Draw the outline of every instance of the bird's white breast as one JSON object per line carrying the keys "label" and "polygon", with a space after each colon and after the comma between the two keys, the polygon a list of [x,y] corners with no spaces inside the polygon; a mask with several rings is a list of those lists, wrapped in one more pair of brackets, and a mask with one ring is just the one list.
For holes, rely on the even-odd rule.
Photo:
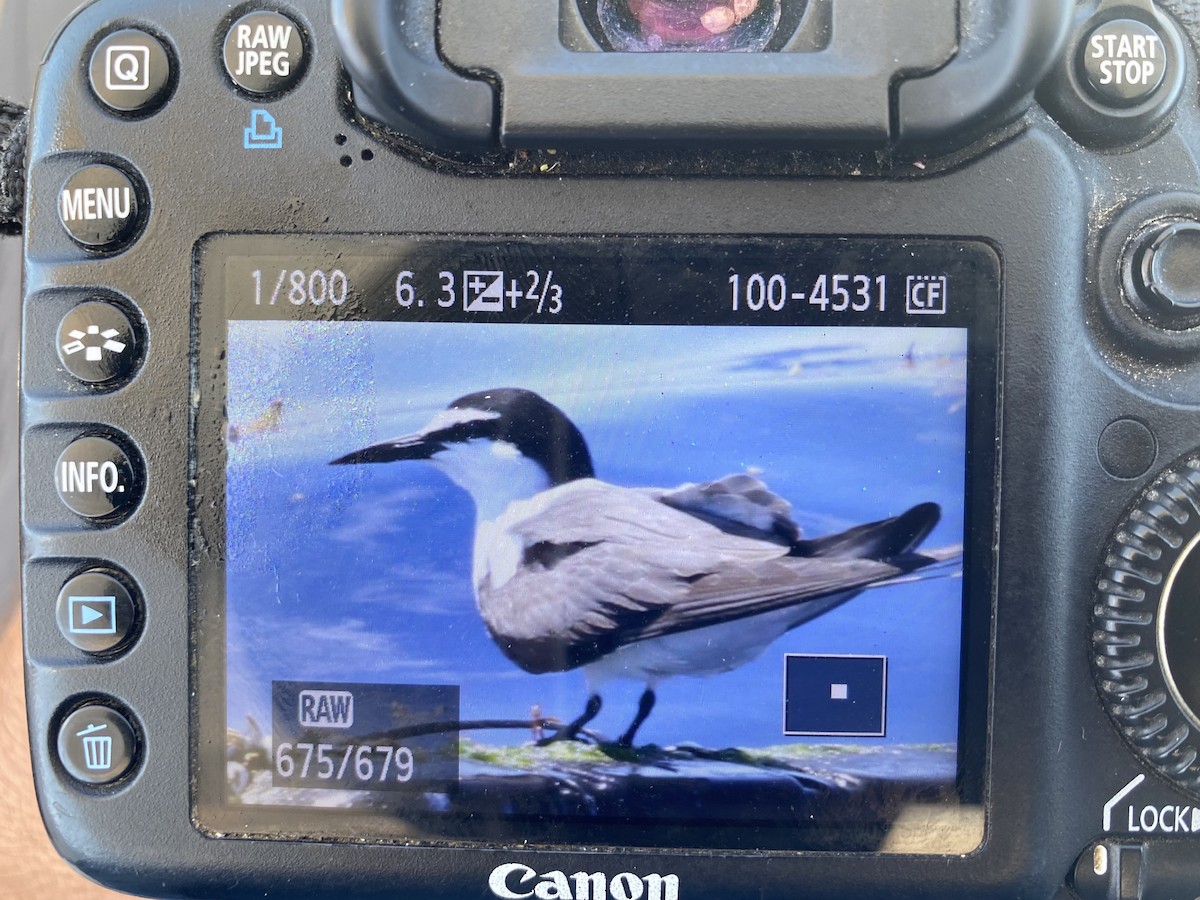
{"label": "bird's white breast", "polygon": [[549,477],[541,466],[521,454],[517,447],[505,441],[474,440],[452,446],[434,456],[432,460],[450,479],[470,494],[476,507],[476,523],[473,558],[473,580],[477,590],[484,579],[488,577],[493,588],[499,588],[516,574],[524,556],[525,545],[513,528],[529,516],[535,515],[544,507],[539,498],[544,498],[550,487]]}

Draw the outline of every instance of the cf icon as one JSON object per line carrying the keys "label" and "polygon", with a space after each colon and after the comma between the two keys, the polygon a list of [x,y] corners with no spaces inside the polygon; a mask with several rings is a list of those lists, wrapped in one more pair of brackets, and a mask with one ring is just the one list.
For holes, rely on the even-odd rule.
{"label": "cf icon", "polygon": [[906,310],[909,315],[945,315],[947,311],[947,278],[943,276],[909,276],[907,280],[906,299]]}
{"label": "cf icon", "polygon": [[106,50],[105,74],[106,86],[111,91],[146,91],[149,87],[150,51],[148,47],[133,45],[113,45]]}

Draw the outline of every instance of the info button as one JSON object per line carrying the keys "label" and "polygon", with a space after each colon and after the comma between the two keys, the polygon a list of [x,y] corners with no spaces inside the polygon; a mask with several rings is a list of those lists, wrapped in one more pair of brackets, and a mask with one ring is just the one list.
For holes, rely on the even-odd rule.
{"label": "info button", "polygon": [[72,512],[86,519],[99,520],[121,517],[132,511],[141,498],[143,478],[139,465],[121,446],[104,437],[84,437],[75,441],[63,451],[56,464],[54,474],[55,486],[61,500]]}

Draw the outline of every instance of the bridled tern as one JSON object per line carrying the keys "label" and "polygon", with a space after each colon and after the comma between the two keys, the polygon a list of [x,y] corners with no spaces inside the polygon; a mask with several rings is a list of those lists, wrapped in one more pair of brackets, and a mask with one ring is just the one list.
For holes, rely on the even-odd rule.
{"label": "bridled tern", "polygon": [[601,710],[600,687],[611,678],[634,678],[645,685],[636,716],[618,743],[628,747],[654,706],[656,684],[667,676],[727,672],[752,660],[779,636],[878,585],[935,562],[939,557],[914,553],[941,518],[938,504],[921,503],[898,516],[815,539],[804,539],[791,517],[791,506],[750,474],[734,474],[713,482],[668,489],[622,487],[597,480],[584,436],[562,411],[531,391],[509,388],[473,393],[454,401],[415,434],[365,447],[333,461],[333,465],[428,460],[473,497],[476,512],[472,576],[478,610],[492,638],[511,661],[535,675],[584,667],[590,691],[585,711],[549,740],[572,739]]}

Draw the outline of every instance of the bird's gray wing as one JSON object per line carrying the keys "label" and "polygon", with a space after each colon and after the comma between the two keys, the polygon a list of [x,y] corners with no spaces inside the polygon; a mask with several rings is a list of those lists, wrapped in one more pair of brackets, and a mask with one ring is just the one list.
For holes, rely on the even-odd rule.
{"label": "bird's gray wing", "polygon": [[557,488],[511,507],[497,522],[509,537],[518,536],[524,548],[522,563],[503,584],[487,578],[478,586],[480,612],[497,643],[518,664],[532,672],[565,670],[590,662],[626,643],[716,624],[854,590],[901,573],[897,566],[874,560],[793,557],[779,544],[733,535],[699,518],[664,505],[645,493],[585,479]]}
{"label": "bird's gray wing", "polygon": [[670,490],[650,489],[644,491],[663,504],[701,519],[728,533],[757,538],[785,545],[792,545],[801,538],[801,531],[793,519],[791,503],[770,490],[762,480],[745,473],[735,473],[717,480],[696,484],[686,484]]}

